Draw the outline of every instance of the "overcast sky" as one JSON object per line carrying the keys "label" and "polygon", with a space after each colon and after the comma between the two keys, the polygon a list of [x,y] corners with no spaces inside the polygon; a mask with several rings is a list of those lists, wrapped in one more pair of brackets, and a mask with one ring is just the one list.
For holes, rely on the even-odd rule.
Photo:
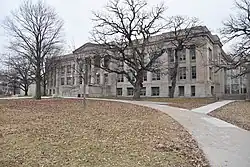
{"label": "overcast sky", "polygon": [[[92,15],[92,11],[101,10],[109,0],[45,0],[48,4],[54,7],[59,15],[64,21],[64,26],[67,45],[67,50],[69,51],[76,47],[76,48],[89,41],[89,33],[92,27],[91,21]],[[196,17],[200,19],[204,25],[206,25],[214,34],[218,34],[218,29],[222,27],[222,21],[227,18],[232,11],[233,7],[234,0],[166,0],[164,1],[168,8],[165,14],[166,16],[179,15],[184,15],[192,17]],[[0,19],[1,23],[5,16],[10,15],[10,11],[18,7],[23,0],[0,0]],[[5,41],[4,30],[0,26],[0,53],[4,53],[4,45],[6,45]],[[154,5],[159,4],[163,0],[148,0],[150,5]]]}

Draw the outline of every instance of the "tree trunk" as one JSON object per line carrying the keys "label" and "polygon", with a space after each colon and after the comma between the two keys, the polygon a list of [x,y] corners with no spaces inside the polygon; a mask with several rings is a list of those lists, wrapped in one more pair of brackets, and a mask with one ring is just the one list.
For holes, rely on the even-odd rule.
{"label": "tree trunk", "polygon": [[46,96],[47,95],[46,86],[46,79],[44,77],[43,86],[43,96]]}
{"label": "tree trunk", "polygon": [[41,81],[42,81],[41,77],[40,62],[39,62],[36,69],[36,74],[35,78],[36,84],[36,90],[35,99],[40,100],[41,98]]}
{"label": "tree trunk", "polygon": [[24,96],[28,96],[28,86],[25,86],[24,91],[25,92]]}
{"label": "tree trunk", "polygon": [[138,72],[135,85],[134,89],[134,93],[133,98],[135,100],[139,100],[140,99],[141,87],[141,86],[143,82],[143,72]]}
{"label": "tree trunk", "polygon": [[178,60],[179,62],[178,57],[178,51],[176,48],[175,53],[175,62],[174,67],[172,72],[171,70],[171,77],[170,75],[171,79],[171,85],[172,83],[171,88],[169,94],[170,99],[171,98],[174,98],[174,96],[176,85],[177,75],[179,63]]}
{"label": "tree trunk", "polygon": [[247,83],[246,87],[247,91],[246,98],[247,101],[250,101],[250,68],[250,64],[248,64],[248,68],[247,71],[249,71],[249,74],[248,72],[246,76],[247,78],[247,82],[246,85]]}

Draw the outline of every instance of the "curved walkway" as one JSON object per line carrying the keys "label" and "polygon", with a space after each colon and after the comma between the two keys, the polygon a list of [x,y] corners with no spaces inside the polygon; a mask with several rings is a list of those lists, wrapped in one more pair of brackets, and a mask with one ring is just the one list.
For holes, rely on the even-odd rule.
{"label": "curved walkway", "polygon": [[134,104],[153,108],[161,111],[168,114],[186,128],[198,143],[200,147],[204,152],[212,167],[250,167],[250,132],[237,127],[231,124],[225,122],[216,118],[211,117],[205,114],[194,112],[187,110],[168,106],[157,103],[141,101],[128,101],[122,100],[100,99],[95,98],[92,100],[101,100],[114,101]]}

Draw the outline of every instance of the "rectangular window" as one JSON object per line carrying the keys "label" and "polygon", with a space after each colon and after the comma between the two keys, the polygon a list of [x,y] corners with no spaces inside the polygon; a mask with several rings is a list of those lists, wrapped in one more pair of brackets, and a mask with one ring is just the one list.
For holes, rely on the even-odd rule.
{"label": "rectangular window", "polygon": [[196,60],[196,49],[195,45],[191,45],[190,48],[190,54],[191,60]]}
{"label": "rectangular window", "polygon": [[79,84],[82,84],[83,82],[83,80],[81,76],[79,76]]}
{"label": "rectangular window", "polygon": [[214,86],[211,86],[211,95],[214,96]]}
{"label": "rectangular window", "polygon": [[182,49],[184,50],[180,51],[179,60],[180,61],[185,61],[186,59],[186,49]]}
{"label": "rectangular window", "polygon": [[55,89],[53,89],[53,94],[55,94]]}
{"label": "rectangular window", "polygon": [[118,77],[117,82],[124,82],[124,79],[123,74],[118,74]]}
{"label": "rectangular window", "polygon": [[170,91],[171,93],[172,86],[169,86],[168,91],[169,94],[168,94],[170,97]]}
{"label": "rectangular window", "polygon": [[191,69],[191,77],[192,79],[196,79],[196,66],[192,66]]}
{"label": "rectangular window", "polygon": [[75,64],[73,64],[72,70],[73,68],[73,73],[75,73],[76,67],[75,69]]}
{"label": "rectangular window", "polygon": [[64,82],[64,78],[61,78],[61,85],[62,85],[66,84]]}
{"label": "rectangular window", "polygon": [[94,59],[94,66],[96,67],[100,67],[100,57],[99,56],[95,56]]}
{"label": "rectangular window", "polygon": [[160,95],[160,91],[159,87],[151,87],[151,95],[154,96],[159,96]]}
{"label": "rectangular window", "polygon": [[184,86],[179,86],[179,96],[184,96]]}
{"label": "rectangular window", "polygon": [[174,62],[174,50],[172,48],[168,48],[168,52],[167,50],[168,56],[168,61],[170,62]]}
{"label": "rectangular window", "polygon": [[71,65],[67,65],[67,74],[71,74]]}
{"label": "rectangular window", "polygon": [[212,80],[212,67],[209,67],[209,79]]}
{"label": "rectangular window", "polygon": [[72,84],[71,79],[72,81],[72,77],[67,77],[67,85],[71,85]]}
{"label": "rectangular window", "polygon": [[64,75],[65,73],[65,66],[62,66],[61,69],[61,75]]}
{"label": "rectangular window", "polygon": [[146,87],[142,87],[140,93],[141,96],[146,96]]}
{"label": "rectangular window", "polygon": [[180,67],[179,70],[179,79],[182,80],[186,79],[186,67]]}
{"label": "rectangular window", "polygon": [[133,88],[127,88],[127,95],[129,96],[133,96],[134,91]]}
{"label": "rectangular window", "polygon": [[195,87],[196,86],[191,86],[191,96],[195,96],[195,91],[196,93]]}
{"label": "rectangular window", "polygon": [[209,50],[209,62],[212,62],[213,58],[212,48],[211,50],[211,48],[207,49]]}
{"label": "rectangular window", "polygon": [[152,73],[152,80],[160,80],[161,79],[161,75],[160,70],[155,71],[157,72]]}
{"label": "rectangular window", "polygon": [[75,85],[75,77],[72,77],[72,85]]}
{"label": "rectangular window", "polygon": [[117,94],[118,96],[122,96],[122,88],[117,88]]}
{"label": "rectangular window", "polygon": [[147,71],[144,71],[143,74],[143,81],[147,81]]}
{"label": "rectangular window", "polygon": [[104,83],[107,84],[108,82],[108,74],[106,72],[104,75]]}
{"label": "rectangular window", "polygon": [[96,74],[96,84],[100,84],[100,74]]}

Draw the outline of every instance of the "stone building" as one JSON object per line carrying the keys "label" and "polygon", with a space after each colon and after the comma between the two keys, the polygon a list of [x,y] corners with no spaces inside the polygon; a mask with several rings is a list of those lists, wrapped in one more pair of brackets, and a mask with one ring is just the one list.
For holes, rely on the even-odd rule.
{"label": "stone building", "polygon": [[[225,91],[226,77],[224,69],[218,70],[212,66],[212,62],[222,62],[226,56],[222,48],[222,45],[218,36],[213,34],[205,27],[197,27],[196,36],[190,43],[189,47],[184,49],[179,57],[179,65],[175,95],[175,97],[201,97],[222,96]],[[98,44],[86,43],[71,54],[61,56],[57,58],[58,63],[55,67],[51,68],[48,81],[48,94],[62,96],[78,96],[79,94],[83,94],[83,87],[84,83],[76,70],[79,68],[78,58],[83,58],[90,61],[96,61],[91,55],[91,51],[98,48]],[[133,96],[133,87],[124,76],[106,72],[97,68],[90,63],[86,69],[88,69],[88,73],[86,76],[86,94],[91,97],[96,96]],[[143,86],[141,92],[141,96],[152,97],[168,97],[171,85],[169,76],[165,71],[171,64],[171,54],[173,54],[173,46],[170,41],[171,32],[152,37],[152,42],[160,42],[165,49],[167,50],[161,58],[164,62],[158,73],[145,72]],[[105,60],[101,59],[99,63],[105,64]]]}

